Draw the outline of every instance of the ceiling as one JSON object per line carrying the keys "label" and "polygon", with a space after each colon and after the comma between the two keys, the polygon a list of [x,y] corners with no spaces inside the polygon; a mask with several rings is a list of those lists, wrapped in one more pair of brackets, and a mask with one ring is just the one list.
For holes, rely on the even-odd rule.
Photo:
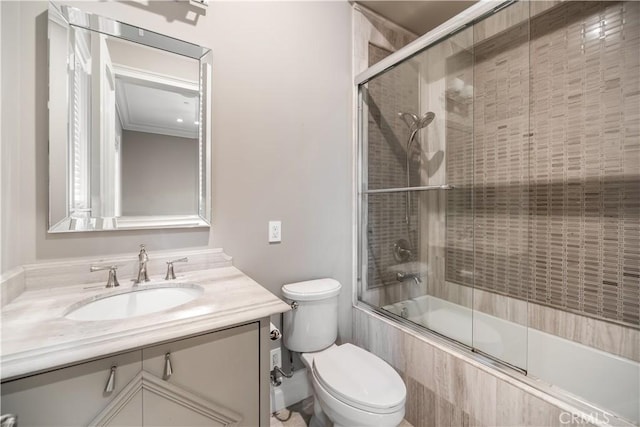
{"label": "ceiling", "polygon": [[186,138],[198,138],[198,113],[199,101],[198,92],[160,85],[156,83],[129,80],[116,75],[116,105],[123,129],[135,131],[168,135]]}
{"label": "ceiling", "polygon": [[384,1],[358,1],[356,2],[420,36],[426,33],[477,2],[475,1],[440,1],[430,0],[414,1],[392,0],[386,0]]}

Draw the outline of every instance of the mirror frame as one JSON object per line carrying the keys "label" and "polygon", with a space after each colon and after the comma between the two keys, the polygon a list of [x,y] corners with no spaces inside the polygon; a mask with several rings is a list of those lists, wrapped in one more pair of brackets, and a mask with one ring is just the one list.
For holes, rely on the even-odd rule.
{"label": "mirror frame", "polygon": [[[49,1],[48,16],[48,26],[53,21],[65,29],[67,38],[65,64],[70,56],[68,39],[73,27],[91,31],[194,59],[199,61],[199,89],[200,101],[198,177],[197,197],[198,201],[198,213],[191,215],[162,215],[111,217],[94,217],[78,218],[71,215],[69,184],[71,177],[69,157],[69,143],[72,130],[69,120],[70,96],[68,70],[66,69],[64,87],[60,88],[62,82],[51,82],[52,57],[51,34],[52,29],[48,27],[48,75],[49,91],[48,95],[49,123],[49,167],[48,174],[49,198],[48,233],[54,233],[150,229],[210,227],[212,207],[211,182],[211,119],[212,55],[211,49],[95,14],[82,11],[76,7],[56,4]],[[52,113],[56,108],[56,112],[63,112],[67,122],[62,123],[54,118]],[[60,96],[60,90],[65,90],[65,96]]]}

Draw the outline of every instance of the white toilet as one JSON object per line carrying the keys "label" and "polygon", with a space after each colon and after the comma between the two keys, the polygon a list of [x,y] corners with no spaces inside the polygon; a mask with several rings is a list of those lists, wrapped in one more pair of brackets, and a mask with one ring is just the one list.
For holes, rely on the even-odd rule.
{"label": "white toilet", "polygon": [[283,334],[284,344],[290,351],[302,353],[301,357],[308,370],[314,393],[314,413],[310,427],[334,426],[339,427],[367,426],[394,427],[400,425],[405,413],[406,388],[401,378],[393,368],[377,356],[351,344],[336,345],[338,310],[338,295],[342,286],[334,279],[320,279],[284,285],[281,292],[294,309],[284,314]]}

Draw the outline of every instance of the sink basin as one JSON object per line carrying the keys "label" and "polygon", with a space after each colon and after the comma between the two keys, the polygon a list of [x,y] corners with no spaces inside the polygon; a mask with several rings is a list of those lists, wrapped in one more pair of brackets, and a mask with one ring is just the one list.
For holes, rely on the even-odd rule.
{"label": "sink basin", "polygon": [[68,319],[82,321],[114,320],[135,317],[170,309],[189,302],[199,297],[204,291],[202,287],[191,284],[172,284],[144,285],[93,297],[75,304],[68,309],[64,317]]}

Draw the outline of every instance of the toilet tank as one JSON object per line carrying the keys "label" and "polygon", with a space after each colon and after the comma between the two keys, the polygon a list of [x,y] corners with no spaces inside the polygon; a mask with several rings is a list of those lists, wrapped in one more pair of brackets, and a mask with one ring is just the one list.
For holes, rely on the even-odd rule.
{"label": "toilet tank", "polygon": [[296,308],[283,314],[283,336],[284,346],[292,351],[305,353],[323,350],[333,344],[337,338],[338,306],[338,297],[341,287],[340,283],[333,279],[319,279],[289,284],[282,286],[282,293],[285,300],[290,304],[295,303]]}

